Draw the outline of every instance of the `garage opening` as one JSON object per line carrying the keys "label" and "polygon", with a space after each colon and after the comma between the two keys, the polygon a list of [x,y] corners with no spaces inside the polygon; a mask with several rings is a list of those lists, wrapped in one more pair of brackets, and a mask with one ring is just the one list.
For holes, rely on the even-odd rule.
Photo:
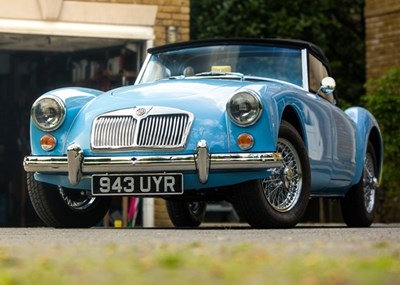
{"label": "garage opening", "polygon": [[22,166],[23,157],[30,153],[29,138],[29,116],[32,103],[43,93],[56,88],[68,86],[81,86],[106,91],[120,86],[133,84],[143,59],[145,45],[144,41],[134,41],[115,39],[21,35],[0,34],[0,200],[0,226],[34,226],[39,221],[31,206],[26,191],[26,175]]}

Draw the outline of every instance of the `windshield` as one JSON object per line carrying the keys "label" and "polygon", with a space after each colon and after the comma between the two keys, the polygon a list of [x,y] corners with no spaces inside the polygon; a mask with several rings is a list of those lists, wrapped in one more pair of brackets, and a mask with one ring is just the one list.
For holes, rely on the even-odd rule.
{"label": "windshield", "polygon": [[246,77],[270,78],[289,82],[302,87],[302,71],[301,50],[277,47],[273,47],[254,45],[222,45],[220,46],[196,47],[176,50],[153,54],[147,64],[139,83],[151,82],[160,80],[180,77],[184,78],[191,77],[218,76],[239,74]]}

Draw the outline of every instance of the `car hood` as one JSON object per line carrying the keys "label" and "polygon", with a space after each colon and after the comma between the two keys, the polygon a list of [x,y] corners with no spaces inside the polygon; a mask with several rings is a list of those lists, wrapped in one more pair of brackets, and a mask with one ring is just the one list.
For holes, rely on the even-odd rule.
{"label": "car hood", "polygon": [[241,89],[250,89],[261,95],[266,96],[271,95],[283,89],[290,89],[290,87],[280,83],[271,81],[256,82],[235,80],[219,79],[173,79],[169,80],[161,80],[157,82],[124,87],[113,90],[102,94],[85,106],[84,113],[96,116],[105,113],[121,109],[145,106],[154,106],[171,107],[195,113],[203,113],[210,115],[212,110],[224,112],[228,101],[233,94]]}
{"label": "car hood", "polygon": [[[100,96],[90,104],[90,109],[98,109],[102,112],[132,107],[153,105],[158,106],[171,107],[194,112],[198,110],[205,110],[205,108],[217,108],[224,111],[227,102],[235,91],[248,85],[248,83],[238,81],[218,80],[165,80],[149,84],[144,84],[120,88],[106,93]],[[255,84],[251,89],[258,89]]]}
{"label": "car hood", "polygon": [[[212,150],[216,152],[221,151],[226,151],[229,147],[229,131],[227,127],[228,119],[226,115],[226,105],[231,96],[240,89],[245,90],[250,89],[260,94],[266,94],[266,93],[279,90],[281,84],[273,83],[275,88],[267,87],[269,83],[263,82],[250,82],[234,80],[204,79],[173,79],[153,83],[119,88],[105,93],[95,98],[82,109],[71,128],[66,142],[66,146],[74,142],[78,143],[88,150],[90,149],[88,134],[90,134],[92,124],[95,118],[100,115],[118,110],[139,107],[164,107],[178,109],[192,113],[194,117],[190,135],[190,140],[187,145],[187,149],[193,151],[196,147],[197,142],[203,139],[207,141],[213,142]],[[85,130],[82,130],[82,126],[85,126]]]}

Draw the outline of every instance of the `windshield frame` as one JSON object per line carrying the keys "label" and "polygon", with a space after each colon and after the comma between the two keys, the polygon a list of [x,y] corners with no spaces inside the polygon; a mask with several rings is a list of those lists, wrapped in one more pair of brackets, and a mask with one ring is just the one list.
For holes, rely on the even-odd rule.
{"label": "windshield frame", "polygon": [[[280,46],[262,45],[247,43],[245,45],[241,44],[229,45],[220,44],[216,43],[215,45],[203,46],[203,48],[209,47],[211,48],[216,47],[233,46],[239,47],[244,46],[256,48],[259,47],[261,48],[264,47],[271,50],[274,49],[292,50],[296,53],[298,51],[301,58],[300,62],[301,66],[298,71],[302,73],[297,77],[301,77],[301,83],[297,84],[289,81],[284,80],[274,77],[257,76],[253,76],[254,78],[259,77],[261,82],[270,79],[273,81],[277,81],[286,82],[297,87],[304,89],[308,91],[309,87],[308,80],[308,53],[307,48],[303,47]],[[145,71],[149,66],[152,60],[153,56],[158,56],[164,53],[172,52],[172,53],[190,49],[195,49],[199,47],[193,46],[186,46],[178,48],[167,50],[163,50],[148,54],[135,82],[135,84],[142,84],[147,82],[143,82]],[[202,78],[199,74],[195,74],[198,76],[191,76],[189,77],[172,75],[171,77],[163,77],[162,80],[168,79],[187,78]],[[221,72],[220,76],[212,76],[212,78],[216,78],[223,79],[232,78],[232,76],[227,76],[225,75],[233,72],[226,72],[226,74],[222,74],[225,72]],[[246,80],[246,74],[242,78],[237,77],[242,80]],[[210,78],[210,76],[204,76],[206,77]],[[149,82],[155,82],[154,80]]]}

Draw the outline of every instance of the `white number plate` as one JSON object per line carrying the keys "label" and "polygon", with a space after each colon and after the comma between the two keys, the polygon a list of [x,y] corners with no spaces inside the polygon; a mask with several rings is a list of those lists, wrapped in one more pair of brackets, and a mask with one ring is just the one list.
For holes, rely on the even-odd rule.
{"label": "white number plate", "polygon": [[159,196],[168,195],[178,195],[183,193],[183,175],[178,173],[174,173],[170,174],[116,174],[92,175],[92,192],[93,196],[112,195],[145,195],[154,196],[161,195]]}

